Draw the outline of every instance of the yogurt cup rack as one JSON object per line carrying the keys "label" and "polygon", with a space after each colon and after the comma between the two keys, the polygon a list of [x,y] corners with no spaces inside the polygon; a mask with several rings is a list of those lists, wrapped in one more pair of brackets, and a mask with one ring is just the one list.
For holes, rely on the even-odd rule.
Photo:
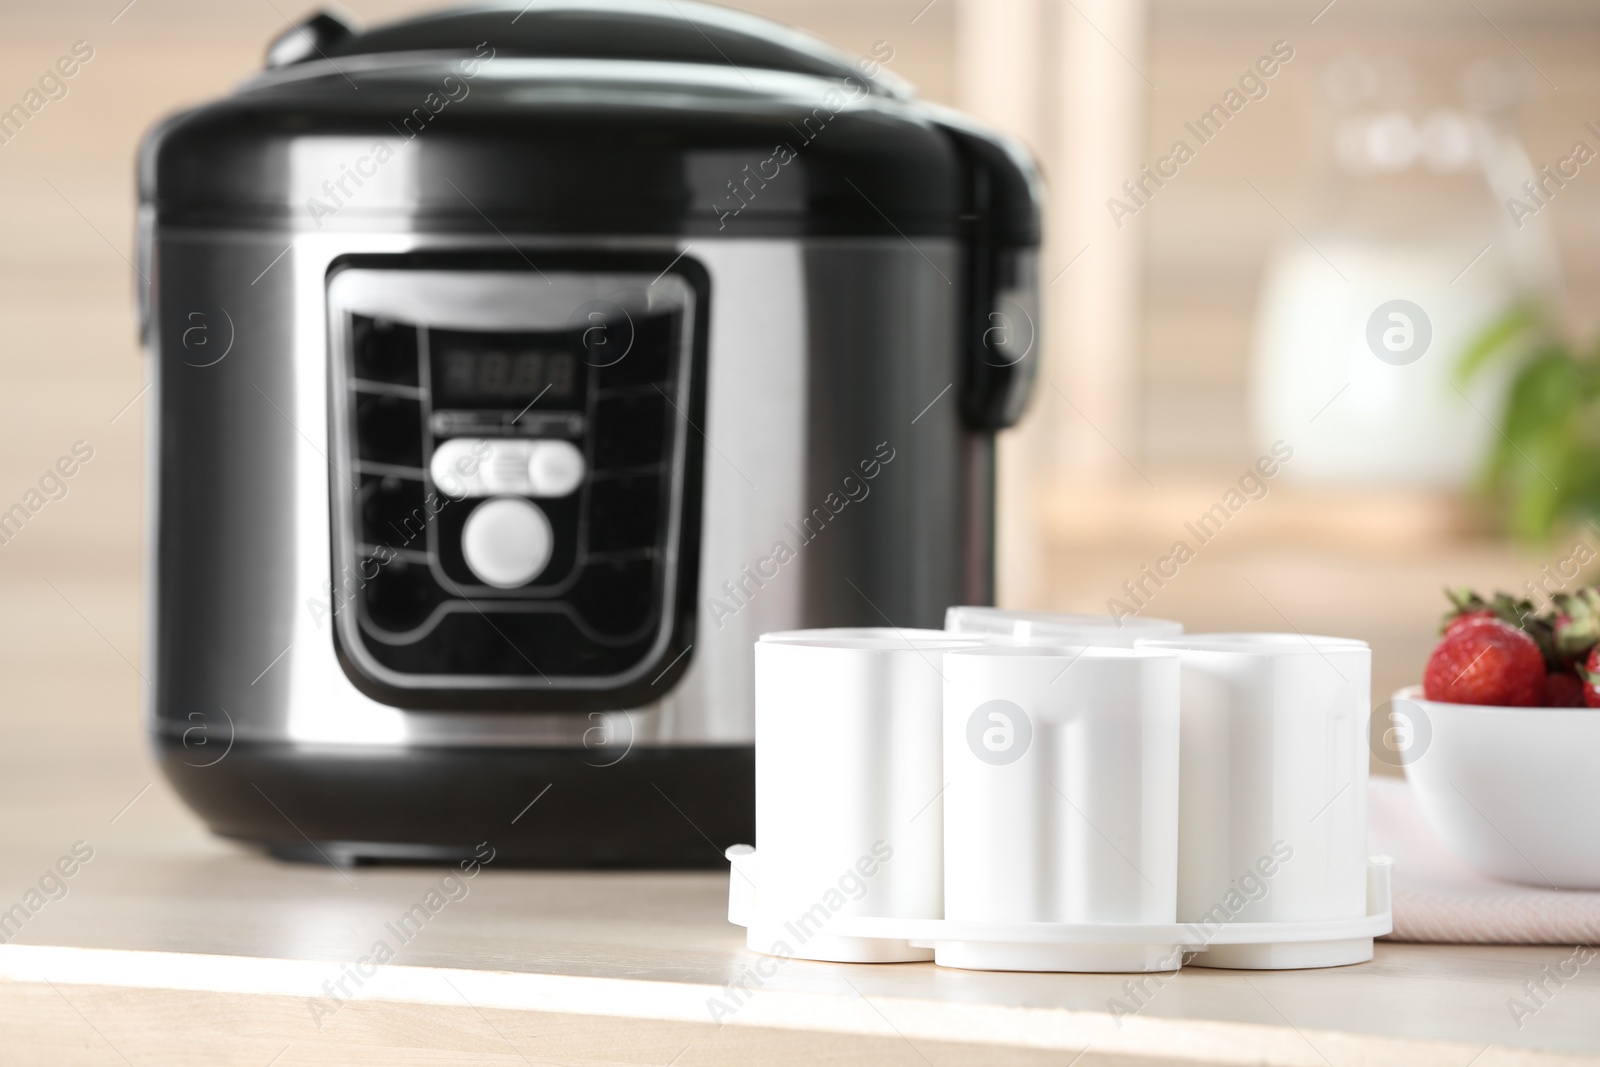
{"label": "yogurt cup rack", "polygon": [[1390,861],[1366,856],[1366,734],[1370,697],[1370,650],[1362,641],[1294,634],[1183,635],[1177,624],[1154,619],[1117,627],[1110,618],[952,608],[944,631],[859,628],[768,633],[756,645],[757,843],[730,847],[729,921],[746,928],[749,949],[771,955],[855,963],[928,961],[974,970],[1172,972],[1185,964],[1259,970],[1339,966],[1371,960],[1374,939],[1391,931]]}

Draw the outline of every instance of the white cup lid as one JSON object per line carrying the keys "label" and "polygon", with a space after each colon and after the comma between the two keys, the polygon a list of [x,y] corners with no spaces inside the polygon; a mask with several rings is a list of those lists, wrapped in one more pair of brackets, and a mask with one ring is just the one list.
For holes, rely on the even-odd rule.
{"label": "white cup lid", "polygon": [[885,627],[844,627],[770,632],[760,635],[759,643],[770,645],[802,645],[816,647],[867,649],[949,649],[973,647],[977,643],[975,639],[938,630]]}
{"label": "white cup lid", "polygon": [[1367,642],[1358,639],[1295,633],[1255,632],[1189,634],[1172,638],[1138,638],[1135,647],[1168,649],[1176,651],[1200,651],[1266,655],[1315,654],[1369,650]]}

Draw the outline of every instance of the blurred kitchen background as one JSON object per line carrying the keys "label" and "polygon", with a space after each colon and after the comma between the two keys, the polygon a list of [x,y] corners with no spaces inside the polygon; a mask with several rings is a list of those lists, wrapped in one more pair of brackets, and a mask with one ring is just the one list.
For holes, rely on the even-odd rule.
{"label": "blurred kitchen background", "polygon": [[[1004,441],[1001,600],[1009,606],[1105,611],[1182,539],[1196,551],[1148,599],[1147,611],[1199,629],[1272,629],[1359,636],[1373,643],[1375,700],[1418,679],[1450,584],[1517,590],[1572,569],[1578,542],[1600,556],[1600,533],[1580,522],[1600,486],[1586,405],[1588,355],[1600,315],[1600,133],[1600,8],[1590,0],[764,0],[736,5],[805,28],[852,52],[891,47],[890,67],[932,99],[966,109],[1022,138],[1039,158],[1048,186],[1045,347],[1037,397],[1023,427]],[[138,735],[128,713],[141,696],[142,437],[146,420],[133,310],[134,154],[138,138],[164,113],[217,96],[260,67],[264,45],[309,8],[285,0],[60,0],[0,5],[0,105],[9,105],[80,40],[94,55],[0,153],[0,510],[21,499],[80,440],[94,456],[0,553],[0,659],[11,707],[43,713],[34,726],[64,740],[83,729]],[[1518,307],[1505,344],[1467,381],[1456,375],[1462,353]],[[345,7],[364,24],[439,5],[356,0]],[[1240,481],[1277,440],[1293,452],[1270,480]],[[1187,528],[1216,504],[1227,519],[1205,545]],[[1498,497],[1476,489],[1491,452],[1503,459]],[[1543,354],[1544,377],[1520,371],[1523,350]],[[1373,313],[1399,299],[1410,324]],[[1507,412],[1507,389],[1525,379],[1519,411]]]}

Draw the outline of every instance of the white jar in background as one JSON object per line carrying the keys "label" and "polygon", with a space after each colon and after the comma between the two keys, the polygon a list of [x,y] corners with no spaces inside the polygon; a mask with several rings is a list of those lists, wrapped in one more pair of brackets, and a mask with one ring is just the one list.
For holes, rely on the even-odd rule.
{"label": "white jar in background", "polygon": [[1297,237],[1282,245],[1267,264],[1256,316],[1251,398],[1255,442],[1260,449],[1282,440],[1295,450],[1282,475],[1292,483],[1459,488],[1469,482],[1496,435],[1508,378],[1503,368],[1491,368],[1460,389],[1453,381],[1462,352],[1513,301],[1514,289],[1502,259],[1491,251],[1463,274],[1463,270],[1491,241],[1492,231],[1428,240],[1379,242],[1319,234],[1315,249]]}

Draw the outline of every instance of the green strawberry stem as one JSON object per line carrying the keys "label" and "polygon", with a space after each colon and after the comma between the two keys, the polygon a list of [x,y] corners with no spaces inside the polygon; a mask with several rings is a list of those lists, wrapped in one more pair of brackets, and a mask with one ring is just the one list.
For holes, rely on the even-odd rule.
{"label": "green strawberry stem", "polygon": [[1445,589],[1445,595],[1453,607],[1442,619],[1441,632],[1462,615],[1484,612],[1524,632],[1535,641],[1545,661],[1547,672],[1572,672],[1600,641],[1600,589],[1586,587],[1571,594],[1556,594],[1551,607],[1541,613],[1532,600],[1497,592],[1488,600],[1469,588]]}

